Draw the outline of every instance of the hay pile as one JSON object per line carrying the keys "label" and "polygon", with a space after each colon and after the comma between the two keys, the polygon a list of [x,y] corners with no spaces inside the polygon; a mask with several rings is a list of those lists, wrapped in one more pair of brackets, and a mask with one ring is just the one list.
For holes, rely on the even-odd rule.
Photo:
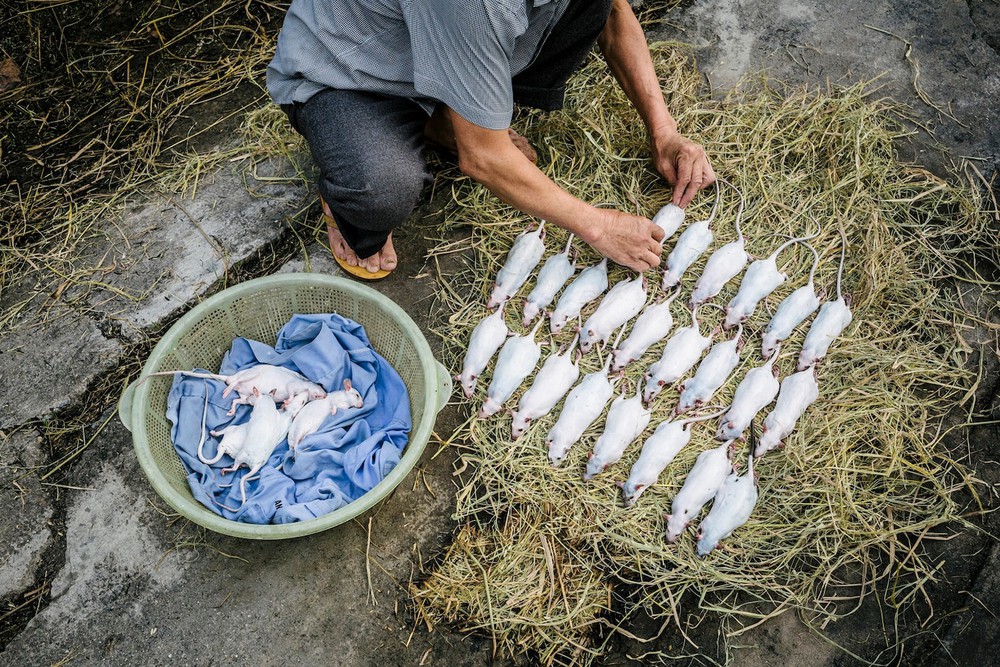
{"label": "hay pile", "polygon": [[[601,417],[571,451],[562,470],[549,467],[544,443],[561,405],[511,443],[509,415],[469,421],[450,440],[468,466],[455,515],[465,523],[453,544],[413,593],[427,623],[444,621],[488,632],[502,655],[531,654],[543,664],[589,662],[600,650],[592,644],[594,624],[608,624],[612,586],[623,581],[636,588],[639,607],[656,618],[673,619],[682,634],[709,612],[719,614],[730,637],[762,619],[794,609],[818,626],[843,614],[882,577],[898,579],[896,604],[903,607],[922,595],[922,585],[934,575],[921,543],[961,518],[954,492],[965,488],[976,498],[977,484],[967,466],[951,458],[941,442],[941,419],[978,381],[963,363],[969,350],[958,334],[965,311],[944,279],[970,275],[973,260],[990,252],[988,221],[972,188],[952,187],[927,172],[898,164],[892,144],[904,134],[884,105],[868,100],[863,86],[825,93],[778,91],[763,82],[718,103],[699,97],[700,82],[689,58],[677,49],[658,44],[653,54],[682,132],[706,145],[718,174],[738,186],[748,199],[743,228],[751,255],[765,257],[789,235],[801,236],[820,222],[823,232],[813,242],[822,257],[815,284],[834,294],[842,225],[849,241],[843,288],[853,296],[854,320],[819,367],[820,395],[782,449],[759,460],[760,501],[750,521],[704,561],[695,556],[692,530],[671,546],[664,541],[662,516],[698,453],[714,446],[714,423],[694,425],[692,441],[630,510],[624,508],[618,486],[639,454],[641,440],[630,447],[621,461],[587,485],[580,480],[586,457],[604,422]],[[594,59],[573,81],[565,111],[524,117],[524,131],[541,153],[539,163],[557,183],[589,202],[607,202],[651,217],[670,195],[649,165],[644,130],[601,61]],[[457,185],[447,220],[474,228],[475,261],[441,296],[452,315],[438,332],[449,346],[446,363],[458,371],[471,330],[483,316],[491,282],[527,218],[467,179]],[[748,321],[741,364],[712,402],[727,404],[745,371],[760,364],[760,333],[780,300],[806,280],[813,255],[798,244],[778,258],[789,278]],[[710,251],[735,238],[737,197],[725,189]],[[689,270],[673,309],[675,327],[688,325],[687,296],[709,253]],[[807,327],[801,326],[785,344],[778,362],[781,378],[792,372]],[[677,392],[668,388],[656,398],[647,436],[676,404]],[[662,348],[662,342],[625,370],[630,392]],[[688,222],[707,217],[714,196],[702,193],[688,209]],[[566,244],[563,230],[550,228],[547,256]],[[493,366],[481,378],[470,412],[481,406]],[[599,369],[604,356],[592,351],[580,366],[584,373]],[[721,311],[703,307],[703,331],[721,321]],[[714,301],[725,305],[739,285],[734,279]],[[659,289],[659,271],[649,273],[652,299]],[[629,277],[627,271],[614,266],[610,283]],[[520,334],[519,316],[508,312],[508,326]],[[587,247],[581,265],[598,259]],[[554,342],[569,342],[573,334],[565,330]],[[749,451],[738,452],[741,469]]]}

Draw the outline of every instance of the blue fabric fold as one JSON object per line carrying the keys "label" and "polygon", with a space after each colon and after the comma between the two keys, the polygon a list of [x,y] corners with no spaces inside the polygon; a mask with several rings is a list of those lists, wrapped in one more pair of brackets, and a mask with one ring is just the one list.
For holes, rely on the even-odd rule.
{"label": "blue fabric fold", "polygon": [[240,404],[232,417],[226,414],[237,395],[221,396],[226,387],[222,381],[176,375],[168,397],[167,416],[172,423],[171,438],[188,472],[187,480],[193,496],[209,509],[229,519],[256,524],[289,523],[319,517],[352,502],[374,487],[398,464],[412,424],[406,386],[393,367],[373,350],[362,325],[336,314],[294,315],[279,332],[275,346],[237,337],[221,362],[219,374],[226,375],[263,363],[289,368],[330,391],[342,390],[346,378],[361,395],[365,404],[359,409],[341,409],[326,418],[318,430],[301,441],[293,454],[283,439],[258,475],[246,482],[246,503],[242,503],[240,481],[250,471],[245,467],[223,476],[222,469],[234,463],[228,454],[209,466],[197,457],[198,444],[204,432],[203,456],[215,458],[221,439],[208,433],[249,421],[252,407]]}

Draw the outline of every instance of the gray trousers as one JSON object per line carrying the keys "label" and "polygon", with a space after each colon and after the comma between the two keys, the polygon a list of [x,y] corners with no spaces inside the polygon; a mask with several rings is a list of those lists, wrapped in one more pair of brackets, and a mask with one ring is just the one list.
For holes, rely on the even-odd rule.
{"label": "gray trousers", "polygon": [[[326,89],[305,102],[282,106],[294,128],[305,137],[320,173],[318,187],[346,241],[360,258],[370,257],[381,249],[389,233],[409,218],[431,178],[424,156],[426,148],[423,131],[429,117],[421,106],[409,99],[361,91]],[[579,68],[607,21],[612,0],[572,0],[530,67],[513,78],[514,99],[517,104],[548,110],[562,108],[566,79]]]}

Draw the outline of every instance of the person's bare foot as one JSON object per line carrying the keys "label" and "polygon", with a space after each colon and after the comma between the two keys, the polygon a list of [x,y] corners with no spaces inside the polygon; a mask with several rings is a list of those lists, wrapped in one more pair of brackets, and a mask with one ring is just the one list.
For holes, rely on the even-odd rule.
{"label": "person's bare foot", "polygon": [[525,137],[519,134],[511,128],[508,128],[508,134],[513,144],[517,148],[533,163],[537,163],[537,153]]}
{"label": "person's bare foot", "polygon": [[[430,144],[442,147],[452,153],[457,155],[457,146],[452,125],[446,115],[438,108],[432,115],[425,126],[424,135]],[[528,140],[509,127],[507,131],[512,144],[533,163],[537,163],[537,153],[531,145]]]}
{"label": "person's bare foot", "polygon": [[355,252],[348,244],[337,226],[327,205],[324,200],[323,205],[324,214],[328,216],[329,220],[327,225],[328,237],[331,249],[335,256],[343,260],[351,266],[359,266],[371,273],[376,273],[381,270],[392,271],[397,267],[398,259],[392,241],[391,232],[387,238],[386,242],[380,251],[367,258],[359,258]]}

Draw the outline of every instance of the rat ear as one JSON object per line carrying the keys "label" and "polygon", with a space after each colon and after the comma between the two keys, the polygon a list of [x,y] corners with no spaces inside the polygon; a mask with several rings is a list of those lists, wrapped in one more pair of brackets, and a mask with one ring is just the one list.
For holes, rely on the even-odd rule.
{"label": "rat ear", "polygon": [[350,380],[349,379],[345,379],[343,383],[345,390],[349,391],[352,389],[352,385]]}

